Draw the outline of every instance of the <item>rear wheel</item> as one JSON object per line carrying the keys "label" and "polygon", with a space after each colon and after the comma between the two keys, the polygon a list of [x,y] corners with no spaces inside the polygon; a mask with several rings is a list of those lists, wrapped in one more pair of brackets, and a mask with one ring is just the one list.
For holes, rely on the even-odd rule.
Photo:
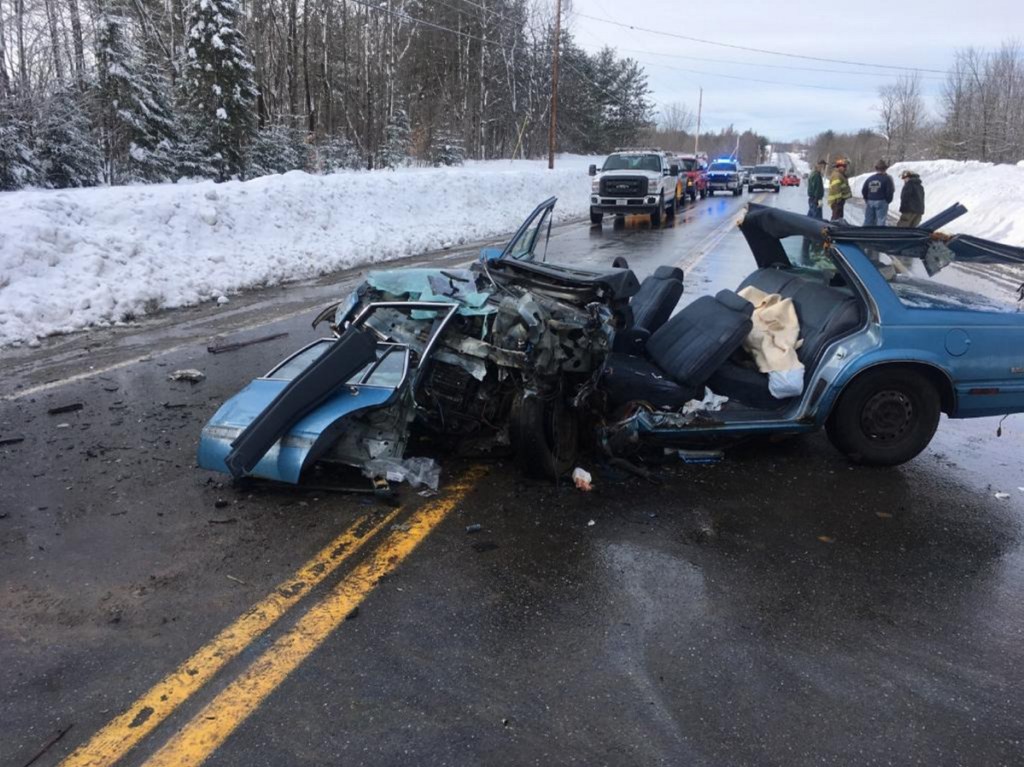
{"label": "rear wheel", "polygon": [[592,224],[601,224],[603,220],[603,213],[599,212],[596,212],[592,209],[590,213],[590,220]]}
{"label": "rear wheel", "polygon": [[579,445],[579,429],[577,416],[559,392],[545,397],[517,395],[512,406],[510,422],[512,442],[519,467],[528,475],[544,478],[556,479],[571,471],[576,461]]}
{"label": "rear wheel", "polygon": [[936,430],[941,408],[939,393],[925,376],[910,368],[891,367],[866,372],[857,378],[843,391],[826,424],[827,433],[831,442],[853,462],[879,466],[892,466],[911,460],[927,446]]}

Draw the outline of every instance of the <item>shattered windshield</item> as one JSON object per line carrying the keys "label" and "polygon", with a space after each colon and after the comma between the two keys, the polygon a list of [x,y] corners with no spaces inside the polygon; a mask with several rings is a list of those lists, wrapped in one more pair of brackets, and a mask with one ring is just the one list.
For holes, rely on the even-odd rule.
{"label": "shattered windshield", "polygon": [[661,172],[661,158],[655,154],[616,154],[608,157],[603,166],[602,171],[621,170],[634,170],[650,172]]}
{"label": "shattered windshield", "polygon": [[[394,388],[398,386],[404,377],[407,363],[407,350],[403,347],[395,345],[381,344],[377,348],[376,359],[349,377],[345,383]],[[269,379],[291,381],[320,357],[335,343],[337,339],[320,339],[283,362],[265,376]]]}
{"label": "shattered windshield", "polygon": [[697,160],[692,158],[681,158],[679,162],[683,170],[688,171],[694,171],[699,169],[699,166]]}

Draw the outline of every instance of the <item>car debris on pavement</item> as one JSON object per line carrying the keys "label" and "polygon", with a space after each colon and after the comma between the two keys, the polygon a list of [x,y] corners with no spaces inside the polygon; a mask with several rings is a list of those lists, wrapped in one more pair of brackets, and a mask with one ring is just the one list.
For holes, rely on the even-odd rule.
{"label": "car debris on pavement", "polygon": [[205,374],[196,369],[182,369],[172,372],[169,376],[169,380],[176,381],[183,381],[195,384],[205,379]]}

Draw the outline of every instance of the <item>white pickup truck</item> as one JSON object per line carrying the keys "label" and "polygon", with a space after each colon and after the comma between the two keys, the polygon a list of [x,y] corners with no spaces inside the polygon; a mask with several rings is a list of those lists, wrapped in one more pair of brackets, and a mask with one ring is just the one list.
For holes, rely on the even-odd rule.
{"label": "white pickup truck", "polygon": [[652,150],[617,151],[609,155],[600,170],[595,165],[591,165],[589,171],[593,178],[592,185],[590,215],[592,224],[600,224],[605,213],[619,216],[630,214],[649,214],[653,226],[661,223],[663,213],[669,217],[674,216],[679,199],[677,191],[679,167],[668,153]]}

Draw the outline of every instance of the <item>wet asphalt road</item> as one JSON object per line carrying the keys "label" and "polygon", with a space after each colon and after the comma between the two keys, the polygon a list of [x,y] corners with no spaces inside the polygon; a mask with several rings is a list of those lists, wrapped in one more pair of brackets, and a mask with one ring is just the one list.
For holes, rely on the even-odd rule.
{"label": "wet asphalt road", "polygon": [[[376,499],[323,490],[233,486],[193,465],[198,430],[221,401],[312,336],[310,317],[360,279],[355,273],[234,298],[228,306],[172,312],[139,326],[57,338],[40,349],[5,352],[6,401],[0,403],[0,438],[25,437],[0,449],[0,765],[21,767],[52,742],[35,764],[55,765],[100,732],[111,736],[94,750],[98,763],[143,764],[285,765],[324,764],[578,764],[582,765],[1019,764],[1024,760],[1024,535],[1024,418],[1011,416],[997,439],[995,421],[943,422],[929,450],[907,465],[886,471],[852,467],[819,436],[735,449],[717,466],[666,466],[658,487],[594,464],[595,492],[524,481],[506,461],[483,464],[486,476],[457,483],[473,465],[447,460],[441,495],[429,500],[402,488],[397,509]],[[666,262],[687,268],[687,298],[737,284],[754,267],[733,222],[746,197],[703,200],[660,231],[632,218],[621,227],[572,224],[557,228],[547,255],[554,262],[605,264],[623,254],[641,277]],[[268,600],[291,599],[281,618],[217,657],[193,656],[240,616],[269,615]],[[231,341],[283,332],[288,337],[213,356],[205,349],[215,336]],[[182,676],[148,712],[133,703],[187,659]],[[382,528],[357,552],[336,543],[352,524]],[[199,367],[208,377],[196,386],[166,380],[171,370]],[[799,209],[802,189],[755,197]],[[454,251],[418,260],[460,264],[473,255]],[[328,557],[302,577],[295,572],[322,550]],[[48,408],[81,402],[82,410],[49,416]],[[109,724],[125,709],[132,715],[120,729]],[[151,726],[131,751],[122,744]]]}

